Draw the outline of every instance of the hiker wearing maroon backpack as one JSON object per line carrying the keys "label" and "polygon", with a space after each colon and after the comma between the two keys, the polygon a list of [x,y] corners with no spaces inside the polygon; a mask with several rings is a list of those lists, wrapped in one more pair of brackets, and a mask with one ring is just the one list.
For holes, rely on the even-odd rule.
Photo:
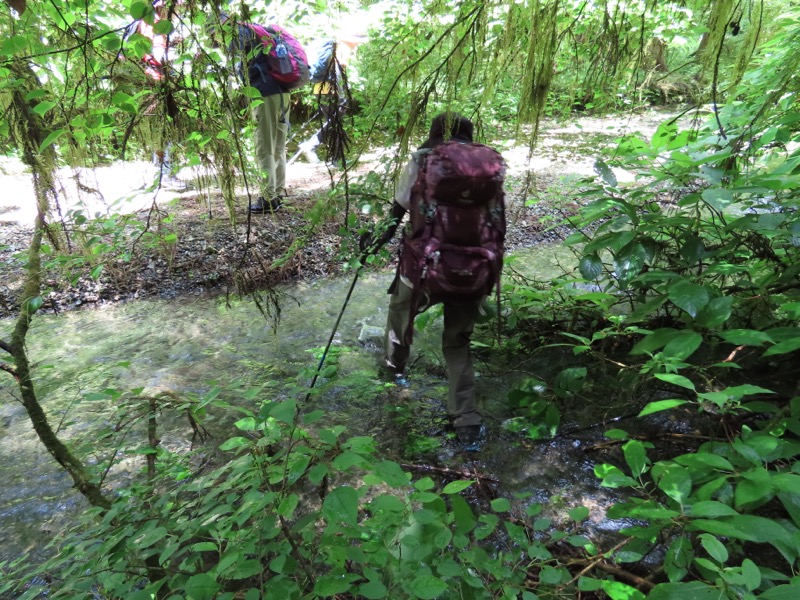
{"label": "hiker wearing maroon backpack", "polygon": [[[295,38],[278,25],[263,26],[249,23],[234,23],[235,27],[230,50],[240,61],[237,69],[244,83],[255,88],[261,93],[262,101],[253,104],[252,110],[255,121],[255,148],[257,161],[262,177],[259,197],[248,206],[251,213],[262,214],[274,211],[281,207],[285,192],[286,170],[286,145],[290,124],[290,92],[309,82],[308,62],[304,51]],[[224,25],[231,18],[223,12],[220,17],[220,24]]]}
{"label": "hiker wearing maroon backpack", "polygon": [[478,450],[485,433],[475,394],[475,380],[470,341],[481,305],[486,297],[498,289],[506,227],[503,189],[505,164],[500,154],[485,145],[473,143],[473,124],[468,118],[452,113],[442,113],[432,120],[428,139],[414,155],[399,178],[388,227],[376,241],[370,233],[361,239],[362,261],[391,238],[406,213],[411,215],[403,237],[397,273],[389,291],[391,295],[384,341],[386,367],[398,374],[404,373],[410,353],[414,317],[434,304],[443,303],[444,312],[442,349],[446,364],[449,384],[447,412],[458,439],[467,450]]}

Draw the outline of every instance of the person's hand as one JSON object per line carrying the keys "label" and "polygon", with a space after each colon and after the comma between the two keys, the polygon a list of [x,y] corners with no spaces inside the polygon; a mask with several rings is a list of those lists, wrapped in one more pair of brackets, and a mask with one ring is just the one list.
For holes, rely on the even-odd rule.
{"label": "person's hand", "polygon": [[374,244],[375,245],[374,235],[371,227],[359,235],[359,242],[358,240],[360,254],[359,259],[360,263],[364,266],[369,256],[375,252]]}

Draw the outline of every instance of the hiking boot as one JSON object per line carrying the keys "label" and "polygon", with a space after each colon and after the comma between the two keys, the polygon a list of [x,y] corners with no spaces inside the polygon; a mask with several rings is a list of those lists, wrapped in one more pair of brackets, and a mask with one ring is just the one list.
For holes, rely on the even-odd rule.
{"label": "hiking boot", "polygon": [[470,425],[466,426],[456,426],[455,429],[456,436],[459,442],[464,446],[464,450],[469,451],[478,451],[486,435],[486,429],[484,425]]}
{"label": "hiking boot", "polygon": [[254,214],[260,214],[271,213],[279,209],[282,205],[281,199],[278,195],[267,202],[263,196],[259,196],[256,201],[249,205],[249,211]]}

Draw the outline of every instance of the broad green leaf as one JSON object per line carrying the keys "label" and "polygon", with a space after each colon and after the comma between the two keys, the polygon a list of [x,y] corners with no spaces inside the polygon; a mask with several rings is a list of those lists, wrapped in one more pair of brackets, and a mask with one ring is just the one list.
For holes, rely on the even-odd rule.
{"label": "broad green leaf", "polygon": [[746,557],[742,562],[741,569],[742,575],[745,581],[745,585],[749,591],[753,591],[758,588],[761,584],[762,579],[760,569],[753,561]]}
{"label": "broad green leaf", "polygon": [[443,488],[442,493],[450,495],[452,494],[456,494],[464,490],[473,484],[475,480],[457,480],[459,481],[454,481],[448,484]]}
{"label": "broad green leaf", "polygon": [[676,582],[682,580],[687,574],[693,558],[693,552],[692,543],[688,536],[682,535],[673,540],[668,549],[665,557],[664,566],[670,582]]}
{"label": "broad green leaf", "polygon": [[638,415],[640,417],[670,409],[688,403],[688,400],[671,399],[651,402],[646,405]]}
{"label": "broad green leaf", "polygon": [[677,463],[696,469],[712,471],[725,471],[730,472],[734,471],[733,465],[725,458],[716,454],[705,452],[700,452],[692,454],[687,454],[679,456],[674,459]]}
{"label": "broad green leaf", "polygon": [[293,399],[287,399],[274,405],[269,412],[269,415],[279,421],[290,424],[294,421],[296,410],[296,401]]}
{"label": "broad green leaf", "polygon": [[403,471],[399,464],[393,461],[384,460],[379,462],[374,465],[374,474],[378,475],[382,480],[392,487],[401,487],[407,485],[409,481],[409,475]]}
{"label": "broad green leaf", "polygon": [[406,510],[406,505],[401,499],[394,495],[390,494],[383,494],[373,499],[370,503],[370,511],[374,514],[380,512],[402,513]]}
{"label": "broad green leaf", "polygon": [[626,486],[638,487],[639,483],[637,480],[626,475],[616,466],[608,464],[595,465],[594,471],[596,476],[602,480],[601,486],[605,487],[616,488]]}
{"label": "broad green leaf", "polygon": [[681,331],[671,340],[665,346],[663,351],[666,356],[676,358],[681,360],[685,360],[695,352],[702,342],[702,337],[699,333],[692,331]]}
{"label": "broad green leaf", "polygon": [[666,583],[655,586],[650,592],[647,597],[648,600],[722,600],[725,596],[724,592],[703,582],[695,581],[696,582],[677,583]]}
{"label": "broad green leaf", "polygon": [[579,263],[579,270],[583,278],[590,281],[595,279],[602,273],[603,263],[597,254],[590,254],[582,257]]}
{"label": "broad green leaf", "polygon": [[296,494],[292,494],[288,496],[281,502],[276,511],[277,514],[286,518],[292,518],[293,514],[299,503],[299,496]]}
{"label": "broad green leaf", "polygon": [[679,465],[669,465],[662,473],[657,482],[658,487],[668,496],[680,504],[685,504],[690,494],[692,485],[691,478],[687,469]]}
{"label": "broad green leaf", "polygon": [[492,499],[491,504],[492,510],[495,512],[508,512],[511,508],[509,500],[505,498],[497,498],[493,500]]}
{"label": "broad green leaf", "polygon": [[800,337],[796,337],[796,338],[784,340],[777,343],[766,350],[763,355],[764,357],[790,353],[800,348]]}
{"label": "broad green leaf", "polygon": [[642,244],[637,242],[631,242],[619,251],[614,258],[614,271],[619,281],[620,286],[624,288],[627,287],[628,283],[641,272],[645,265],[647,258],[647,254],[646,250]]}
{"label": "broad green leaf", "polygon": [[661,380],[672,384],[681,387],[694,391],[695,387],[692,381],[685,377],[680,375],[674,374],[669,374],[659,373],[654,376]]}
{"label": "broad green leaf", "polygon": [[759,386],[748,384],[741,385],[728,387],[720,391],[728,396],[729,399],[734,400],[740,400],[744,397],[749,395],[764,394],[775,394],[773,391]]}
{"label": "broad green leaf", "polygon": [[623,447],[624,456],[633,476],[637,477],[644,472],[649,461],[647,457],[645,447],[643,443],[637,440],[630,440]]}
{"label": "broad green leaf", "polygon": [[699,537],[702,545],[708,554],[716,561],[721,564],[726,563],[729,557],[728,552],[724,545],[715,537],[709,534],[701,534]]}
{"label": "broad green leaf", "polygon": [[731,329],[733,330],[724,331],[719,334],[726,342],[736,345],[751,346],[759,346],[773,341],[769,335],[761,331],[746,329]]}
{"label": "broad green leaf", "polygon": [[681,241],[680,254],[685,261],[690,264],[695,264],[704,258],[706,253],[705,247],[702,240],[696,236],[692,235],[689,235]]}
{"label": "broad green leaf", "polygon": [[652,353],[663,347],[678,335],[680,332],[673,328],[660,328],[644,336],[643,339],[636,343],[630,353],[634,355]]}
{"label": "broad green leaf", "polygon": [[725,210],[734,200],[733,194],[728,190],[716,188],[708,188],[702,192],[701,197],[706,202],[713,208],[719,211]]}
{"label": "broad green leaf", "polygon": [[698,312],[707,306],[709,302],[709,295],[708,290],[704,287],[684,280],[676,283],[671,286],[668,294],[669,298],[675,305],[684,310],[693,317],[697,316]]}
{"label": "broad green leaf", "polygon": [[346,471],[354,466],[362,467],[368,465],[368,462],[366,458],[360,454],[350,451],[345,451],[335,457],[331,464],[334,469],[340,471]]}
{"label": "broad green leaf", "polygon": [[792,473],[780,473],[772,475],[771,482],[774,487],[777,491],[789,493],[797,495],[800,499],[800,476]]}
{"label": "broad green leaf", "polygon": [[137,1],[132,2],[129,10],[129,14],[133,17],[134,20],[142,19],[150,11],[150,7],[147,3],[140,0],[135,0]]}
{"label": "broad green leaf", "polygon": [[584,520],[589,517],[590,511],[588,507],[582,506],[577,506],[570,509],[568,515],[573,521],[580,522]]}
{"label": "broad green leaf", "polygon": [[323,575],[317,578],[315,582],[313,592],[319,596],[324,597],[331,597],[345,592],[350,588],[351,582],[350,578],[344,574],[331,574]]}
{"label": "broad green leaf", "polygon": [[562,582],[564,575],[562,570],[545,564],[542,568],[539,574],[539,578],[541,582],[550,585],[556,585]]}
{"label": "broad green leaf", "polygon": [[169,35],[174,29],[173,25],[169,19],[162,19],[154,24],[153,29],[154,32],[159,35]]}
{"label": "broad green leaf", "polygon": [[190,577],[183,586],[183,591],[193,600],[211,600],[219,592],[220,587],[216,580],[210,574],[202,573]]}
{"label": "broad green leaf", "polygon": [[735,516],[739,514],[731,507],[718,501],[702,501],[694,503],[688,507],[687,515],[697,518],[711,518],[727,516]]}
{"label": "broad green leaf", "polygon": [[52,101],[42,101],[35,106],[32,110],[40,116],[44,116],[46,112],[47,112],[51,109],[57,105],[57,103]]}
{"label": "broad green leaf", "polygon": [[594,171],[601,176],[604,181],[611,187],[616,187],[618,183],[616,177],[610,167],[601,159],[597,159],[594,165]]}
{"label": "broad green leaf", "polygon": [[447,585],[440,579],[431,575],[425,575],[415,578],[409,585],[409,589],[414,596],[422,600],[432,600],[438,597],[447,590]]}
{"label": "broad green leaf", "polygon": [[229,577],[233,579],[246,579],[251,578],[262,573],[264,569],[260,561],[256,559],[246,559],[235,564],[234,569],[230,572]]}
{"label": "broad green leaf", "polygon": [[168,535],[168,532],[166,528],[162,526],[158,526],[153,529],[146,532],[140,536],[133,539],[132,542],[133,546],[138,549],[144,549],[149,547],[158,542],[162,542]]}
{"label": "broad green leaf", "polygon": [[59,129],[52,132],[47,136],[37,150],[40,154],[44,152],[44,150],[53,144],[65,133],[66,133],[66,129]]}
{"label": "broad green leaf", "polygon": [[472,530],[476,524],[476,518],[470,506],[462,496],[458,495],[452,495],[449,501],[451,505],[455,521],[455,534],[465,534]]}
{"label": "broad green leaf", "polygon": [[242,431],[255,431],[257,427],[258,423],[254,417],[246,417],[241,419],[234,424],[236,428]]}
{"label": "broad green leaf", "polygon": [[734,495],[735,507],[739,510],[750,510],[765,503],[774,497],[774,491],[769,472],[763,467],[756,467],[742,474],[742,477],[736,485]]}
{"label": "broad green leaf", "polygon": [[796,600],[800,595],[800,582],[795,582],[788,584],[778,585],[763,592],[758,596],[759,600]]}
{"label": "broad green leaf", "polygon": [[362,584],[358,587],[360,597],[362,596],[368,600],[379,600],[386,597],[387,589],[380,581],[372,580]]}
{"label": "broad green leaf", "polygon": [[354,526],[357,524],[359,500],[357,491],[349,486],[341,486],[331,491],[325,498],[323,505],[323,514],[330,523],[343,523],[349,526]]}
{"label": "broad green leaf", "polygon": [[645,595],[635,588],[627,584],[618,581],[604,580],[602,584],[603,591],[606,593],[611,600],[645,600]]}
{"label": "broad green leaf", "polygon": [[728,321],[732,313],[733,301],[732,297],[727,296],[723,297],[713,298],[709,303],[697,316],[697,320],[703,327],[710,328],[716,328]]}

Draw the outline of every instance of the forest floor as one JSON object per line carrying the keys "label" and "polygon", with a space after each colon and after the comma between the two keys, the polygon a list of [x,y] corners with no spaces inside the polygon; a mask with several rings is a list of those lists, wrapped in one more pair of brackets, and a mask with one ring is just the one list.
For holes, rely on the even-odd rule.
{"label": "forest floor", "polygon": [[[98,234],[92,248],[110,250],[106,253],[76,252],[80,260],[53,262],[45,270],[43,311],[53,312],[149,297],[176,297],[186,294],[202,295],[256,289],[289,280],[337,275],[343,272],[342,239],[340,232],[345,214],[310,229],[309,215],[344,172],[321,163],[308,163],[302,156],[287,169],[287,198],[282,209],[268,215],[248,215],[248,196],[244,188],[237,194],[234,225],[220,194],[213,191],[214,182],[186,169],[178,174],[189,186],[184,190],[168,188],[146,191],[156,169],[148,163],[121,162],[89,171],[63,170],[61,186],[62,196],[61,215],[99,216],[94,232],[84,235],[84,240]],[[648,140],[658,123],[670,115],[660,111],[604,118],[583,117],[566,123],[546,122],[533,153],[525,145],[498,147],[508,164],[507,179],[508,252],[559,238],[559,229],[552,226],[579,207],[573,197],[581,177],[592,175],[594,162],[623,133],[639,132]],[[30,175],[13,159],[1,159],[0,168],[0,272],[0,317],[14,316],[24,279],[24,252],[31,241],[35,203]],[[351,182],[373,170],[381,172],[390,150],[365,156],[349,174]],[[79,235],[70,223],[72,246],[79,247]],[[103,262],[102,272],[91,278],[90,270]],[[617,173],[622,181],[631,174]],[[64,273],[72,269],[73,281]]]}

